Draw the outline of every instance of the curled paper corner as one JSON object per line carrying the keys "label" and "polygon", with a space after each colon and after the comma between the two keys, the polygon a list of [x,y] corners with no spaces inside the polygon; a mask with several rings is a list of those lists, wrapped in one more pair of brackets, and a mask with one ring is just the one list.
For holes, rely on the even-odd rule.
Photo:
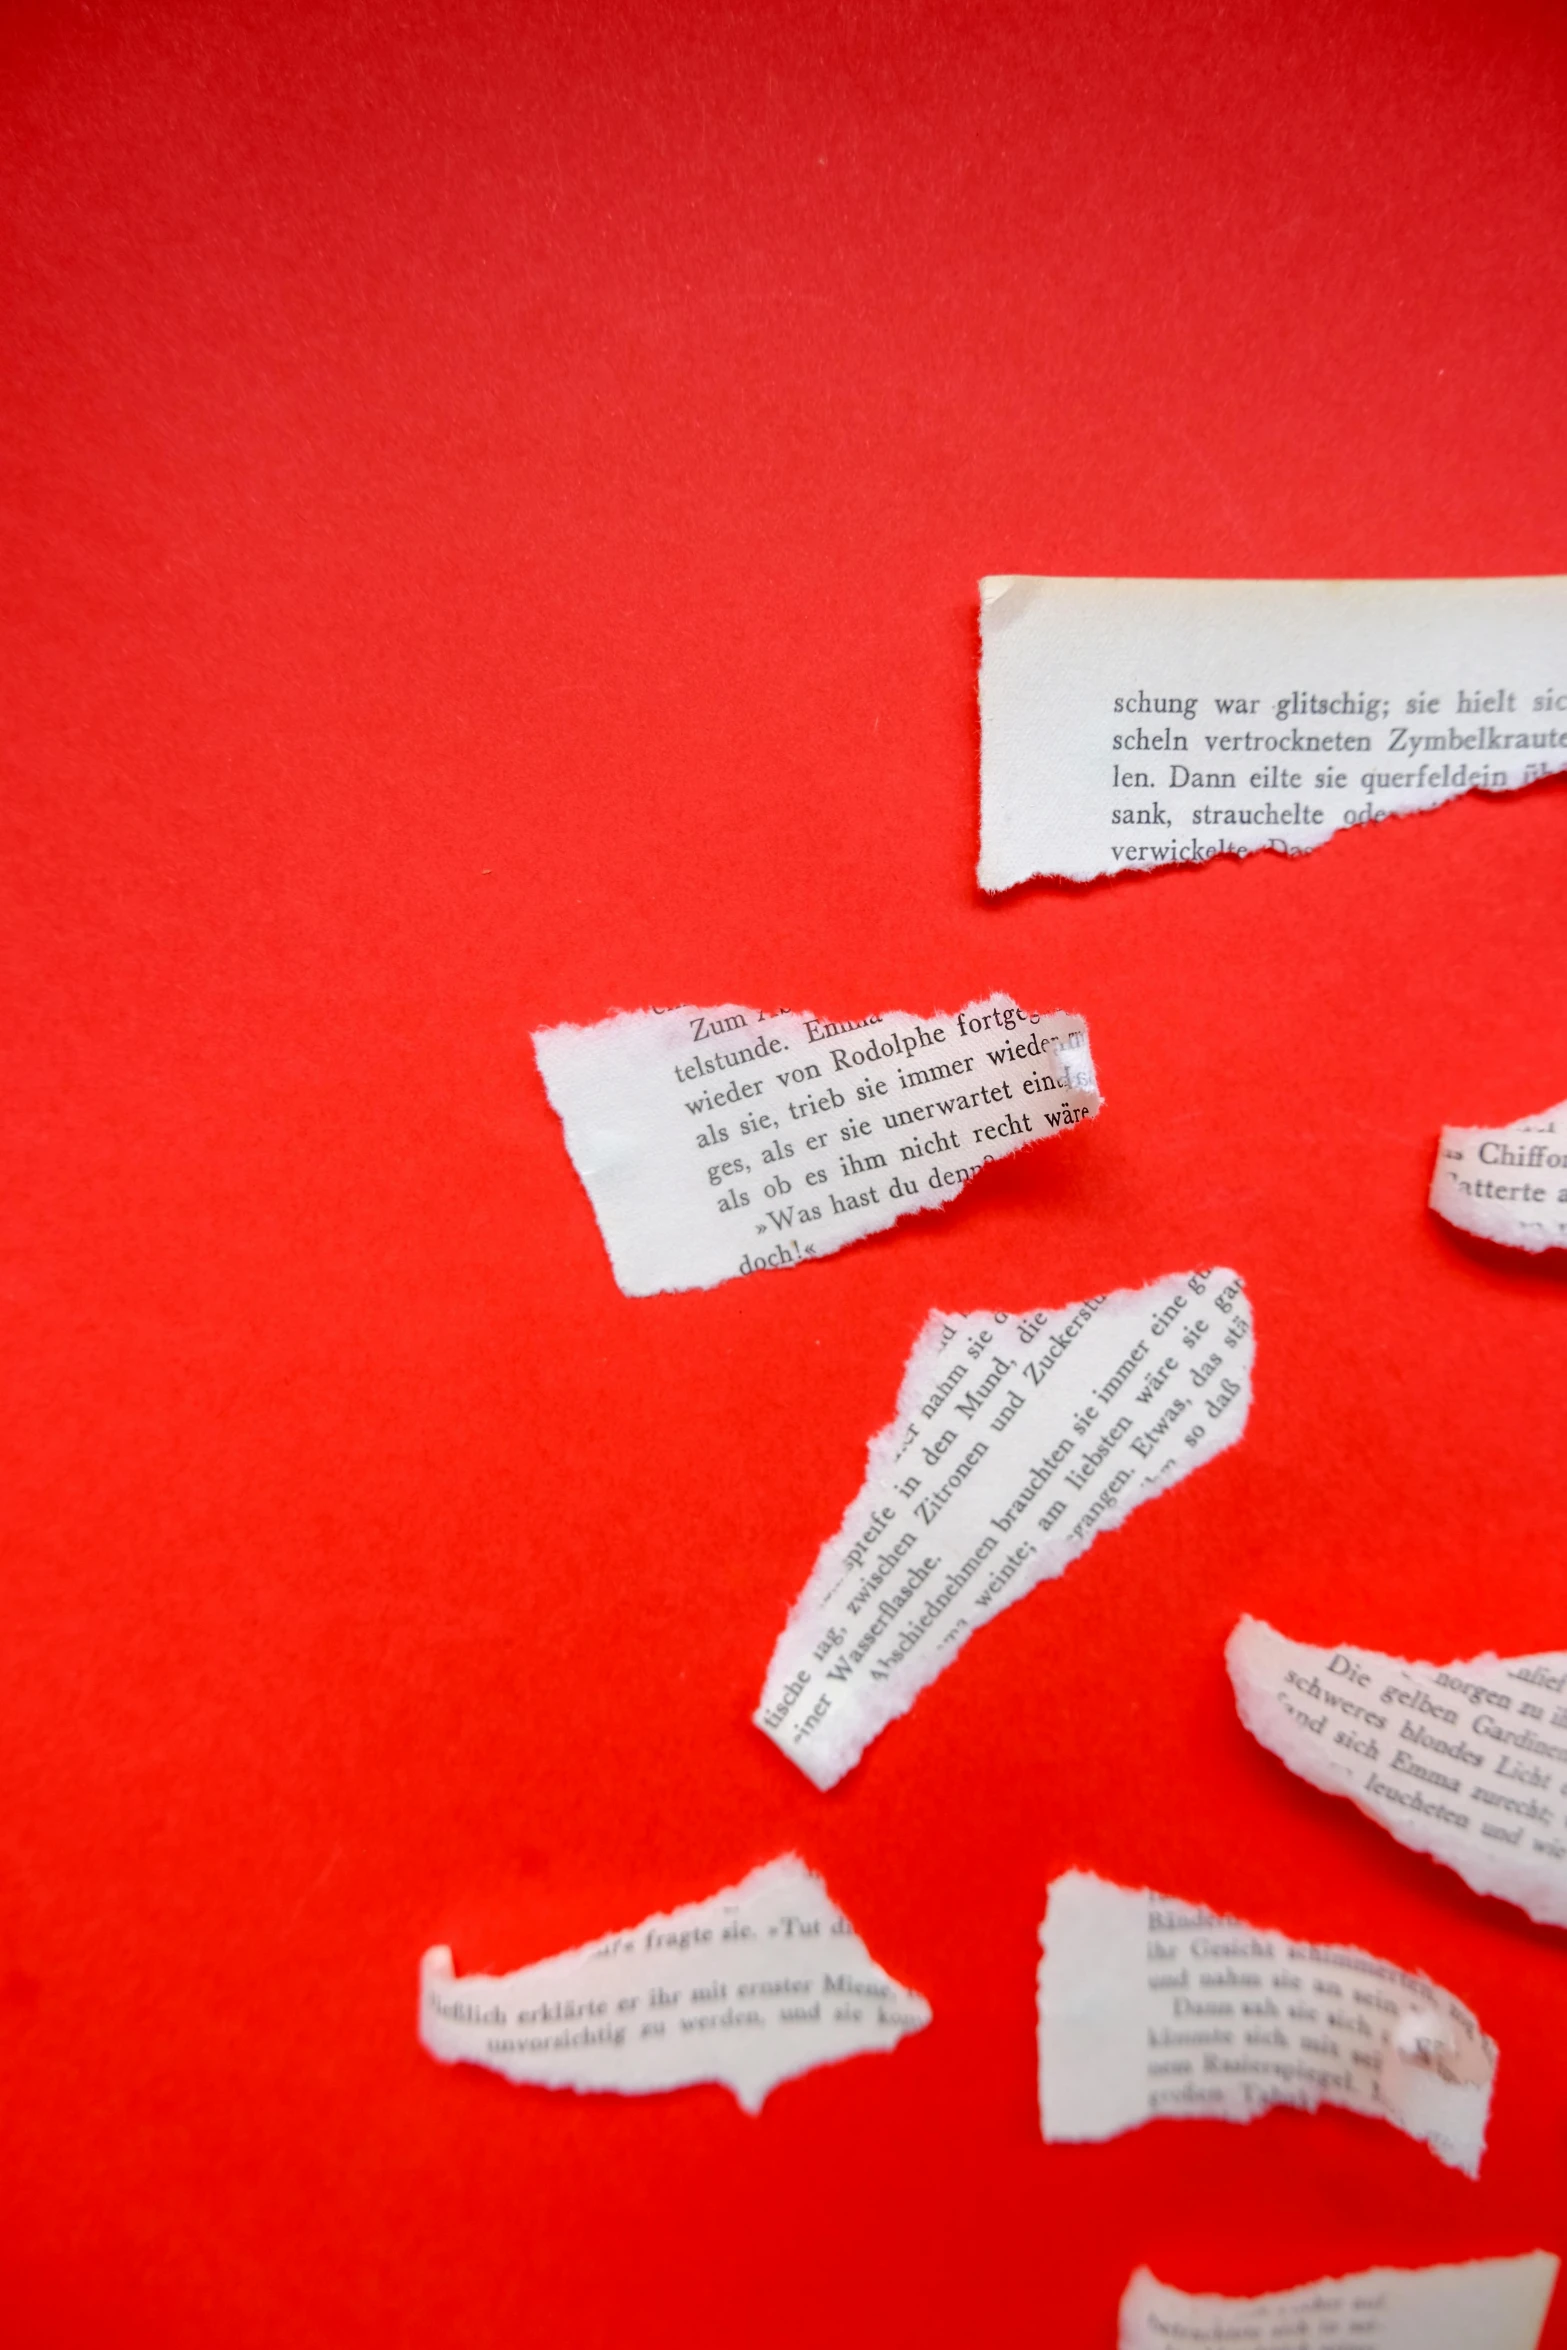
{"label": "curled paper corner", "polygon": [[1277,2104],[1314,2111],[1325,2102],[1390,2123],[1472,2178],[1479,2173],[1498,2053],[1466,2006],[1429,1979],[1355,1948],[1306,1942],[1167,1897],[1072,1870],[1053,1882],[1042,1927],[1038,1993],[1041,2126],[1047,2142],[1102,2141],[1161,2117],[1247,2122]]}
{"label": "curled paper corner", "polygon": [[1216,2350],[1235,2344],[1289,2344],[1291,2350],[1344,2350],[1351,2342],[1367,2350],[1536,2350],[1560,2269],[1557,2256],[1540,2252],[1412,2269],[1382,2268],[1318,2280],[1290,2289],[1245,2298],[1178,2291],[1140,2267],[1130,2280],[1120,2306],[1118,2350],[1168,2350],[1173,2342],[1188,2350]]}
{"label": "curled paper corner", "polygon": [[1294,1640],[1247,1615],[1234,1626],[1225,1651],[1239,1717],[1252,1736],[1297,1775],[1327,1794],[1345,1797],[1404,1845],[1449,1867],[1476,1892],[1511,1902],[1540,1924],[1567,1928],[1567,1651],[1502,1658],[1492,1653],[1443,1665],[1408,1660],[1344,1642],[1327,1648]]}
{"label": "curled paper corner", "polygon": [[1480,2042],[1458,2030],[1448,2015],[1429,2003],[1416,2003],[1401,2010],[1390,2039],[1386,2063],[1395,2080],[1404,2066],[1412,2066],[1452,2085],[1483,2085],[1490,2079],[1490,2066]]}
{"label": "curled paper corner", "polygon": [[1567,768],[1567,705],[1560,688],[1567,576],[1425,580],[1233,580],[996,576],[980,582],[981,823],[978,880],[985,891],[1004,891],[1036,875],[1085,880],[1268,850],[1296,854],[1389,816],[1432,809],[1466,792],[1508,793]]}
{"label": "curled paper corner", "polygon": [[893,1420],[869,1441],[865,1480],[836,1532],[823,1546],[774,1649],[754,1722],[821,1789],[848,1773],[880,1731],[908,1710],[978,1628],[1080,1557],[1100,1535],[1239,1440],[1249,1414],[1253,1345],[1249,1304],[1239,1275],[1223,1268],[1189,1273],[1056,1309],[929,1316],[906,1363]]}
{"label": "curled paper corner", "polygon": [[1073,1014],[1029,1012],[999,993],[958,1011],[921,1017],[891,1012],[840,1022],[729,1005],[620,1013],[591,1026],[558,1026],[534,1032],[535,1058],[621,1289],[633,1297],[690,1289],[827,1256],[912,1214],[945,1205],[983,1166],[1095,1117],[1102,1105],[1084,1022]]}
{"label": "curled paper corner", "polygon": [[1567,1101],[1504,1127],[1443,1127],[1429,1191],[1429,1206],[1448,1223],[1480,1238],[1531,1253],[1567,1246]]}
{"label": "curled paper corner", "polygon": [[888,2051],[932,2020],[928,2002],[880,1970],[818,1876],[792,1852],[758,1868],[733,1888],[506,1975],[457,1975],[447,1946],[426,1950],[420,1968],[419,2038],[441,2063],[477,2063],[515,2082],[575,2090],[649,2094],[704,2082],[721,2082],[753,2117],[779,2082],[862,2053]]}

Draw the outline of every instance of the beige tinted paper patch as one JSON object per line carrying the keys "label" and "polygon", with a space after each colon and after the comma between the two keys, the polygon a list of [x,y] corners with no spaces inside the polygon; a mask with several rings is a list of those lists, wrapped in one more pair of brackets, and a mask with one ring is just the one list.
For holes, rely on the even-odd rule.
{"label": "beige tinted paper patch", "polygon": [[1391,815],[1431,809],[1467,791],[1508,792],[1567,767],[1567,577],[1432,580],[1188,580],[997,576],[981,581],[981,887],[998,892],[1039,874],[1082,880],[1271,849],[1296,854]]}
{"label": "beige tinted paper patch", "polygon": [[1102,1106],[1084,1023],[1072,1014],[1030,1012],[1000,994],[929,1019],[891,1012],[845,1023],[734,1006],[620,1013],[593,1026],[540,1029],[533,1038],[537,1063],[623,1292],[635,1296],[697,1288],[826,1256],[915,1212],[942,1207],[984,1166],[1095,1117]]}
{"label": "beige tinted paper patch", "polygon": [[1540,1923],[1567,1928],[1567,1651],[1499,1659],[1493,1654],[1443,1665],[1411,1661],[1345,1643],[1329,1648],[1294,1641],[1247,1616],[1229,1637],[1226,1658],[1241,1718],[1254,1737],[1298,1775],[1328,1793],[1346,1797],[1402,1843],[1447,1865],[1477,1892],[1512,1902]]}
{"label": "beige tinted paper patch", "polygon": [[1529,1252],[1567,1246],[1567,1107],[1567,1103],[1501,1128],[1443,1128],[1429,1195],[1429,1205],[1449,1223],[1481,1238]]}
{"label": "beige tinted paper patch", "polygon": [[1313,1944],[1144,1889],[1129,1889],[1074,1870],[1051,1885],[1037,1982],[1042,2133],[1049,2141],[1099,2141],[1160,2118],[1249,2120],[1278,2104],[1313,2111],[1326,2102],[1387,2122],[1430,2147],[1440,2160],[1475,2177],[1481,2158],[1498,2053],[1466,2006],[1429,1979],[1352,1947]]}
{"label": "beige tinted paper patch", "polygon": [[754,2115],[779,2082],[858,2054],[888,2051],[930,2022],[930,2006],[880,1969],[816,1875],[792,1854],[757,1869],[732,1889],[506,1975],[455,1975],[450,1948],[433,1947],[422,1960],[419,2008],[420,2041],[439,2062],[480,2064],[518,2083],[647,2095],[701,2082],[721,2082]]}
{"label": "beige tinted paper patch", "polygon": [[1144,2267],[1132,2277],[1120,2308],[1119,2350],[1321,2350],[1536,2350],[1560,2266],[1556,2256],[1537,2251],[1517,2258],[1489,2259],[1410,2270],[1380,2268],[1250,2298],[1184,2293],[1160,2282]]}
{"label": "beige tinted paper patch", "polygon": [[774,1651],[754,1721],[820,1788],[830,1787],[951,1662],[975,1631],[1082,1555],[1096,1539],[1240,1439],[1249,1413],[1253,1343],[1249,1307],[1240,1278],[1228,1269],[1177,1274],[1145,1287],[1027,1313],[931,1314],[907,1362],[893,1420],[871,1440],[863,1486],[820,1554]]}

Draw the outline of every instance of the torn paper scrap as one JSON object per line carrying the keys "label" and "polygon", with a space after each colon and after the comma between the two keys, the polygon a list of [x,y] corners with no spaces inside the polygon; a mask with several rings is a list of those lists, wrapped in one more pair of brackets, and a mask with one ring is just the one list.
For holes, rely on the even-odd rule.
{"label": "torn paper scrap", "polygon": [[1502,1128],[1443,1128],[1429,1195],[1429,1205],[1450,1223],[1484,1239],[1533,1252],[1567,1245],[1567,1107],[1567,1102]]}
{"label": "torn paper scrap", "polygon": [[1119,2350],[1227,2350],[1240,2343],[1265,2350],[1423,2350],[1536,2350],[1560,2265],[1556,2256],[1539,2251],[1516,2258],[1487,2259],[1411,2270],[1380,2268],[1249,2298],[1185,2294],[1156,2280],[1145,2267],[1134,2273],[1120,2306]]}
{"label": "torn paper scrap", "polygon": [[930,1314],[905,1368],[894,1420],[870,1441],[865,1481],[836,1533],[823,1547],[774,1651],[755,1721],[821,1789],[835,1784],[884,1726],[907,1710],[977,1628],[1079,1557],[1099,1535],[1240,1439],[1249,1409],[1253,1343],[1246,1291],[1233,1271],[1179,1273],[1143,1288],[1031,1313]]}
{"label": "torn paper scrap", "polygon": [[1322,1648],[1288,1639],[1263,1622],[1244,1616],[1228,1640],[1226,1656],[1241,1719],[1254,1737],[1300,1776],[1327,1793],[1346,1797],[1404,1844],[1446,1864],[1476,1891],[1510,1901],[1543,1925],[1567,1926],[1567,1651],[1502,1659],[1493,1654],[1443,1665],[1414,1662],[1345,1644]]}
{"label": "torn paper scrap", "polygon": [[981,1166],[1096,1115],[1101,1105],[1084,1023],[1073,1015],[1032,1013],[996,994],[959,1012],[922,1019],[894,1012],[845,1023],[730,1006],[622,1013],[589,1027],[561,1026],[536,1032],[532,1041],[548,1097],[563,1122],[569,1155],[587,1191],[619,1285],[630,1296],[710,1286],[732,1277],[829,1255],[917,1210],[944,1205]]}
{"label": "torn paper scrap", "polygon": [[1431,1981],[1356,1949],[1303,1942],[1145,1890],[1131,1890],[1074,1870],[1050,1887],[1038,1980],[1040,2092],[1043,2133],[1047,2141],[1100,2141],[1160,2117],[1248,2121],[1274,2104],[1316,2109],[1324,2101],[1390,2122],[1472,2177],[1479,2168],[1497,2053],[1465,2006]]}
{"label": "torn paper scrap", "polygon": [[981,887],[1002,891],[1036,874],[1082,879],[1269,848],[1295,853],[1386,815],[1429,809],[1470,790],[1509,791],[1567,767],[1567,576],[1443,580],[1249,581],[996,576],[981,581]]}
{"label": "torn paper scrap", "polygon": [[753,2115],[779,2082],[865,2051],[887,2051],[931,2020],[928,2003],[880,1970],[817,1876],[792,1854],[758,1868],[733,1889],[504,1976],[455,1975],[449,1948],[426,1951],[421,1967],[419,2038],[439,2061],[478,2063],[517,2082],[641,2095],[702,2082],[722,2082]]}

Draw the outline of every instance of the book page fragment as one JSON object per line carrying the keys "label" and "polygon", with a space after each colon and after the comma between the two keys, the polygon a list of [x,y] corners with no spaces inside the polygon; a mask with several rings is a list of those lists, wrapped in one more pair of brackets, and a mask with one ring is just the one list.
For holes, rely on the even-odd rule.
{"label": "book page fragment", "polygon": [[1539,2251],[1514,2258],[1489,2259],[1410,2270],[1381,2268],[1249,2298],[1187,2294],[1157,2281],[1147,2269],[1136,2271],[1121,2302],[1118,2350],[1226,2350],[1245,2343],[1255,2350],[1536,2350],[1560,2266],[1555,2256]]}
{"label": "book page fragment", "polygon": [[1567,1102],[1502,1128],[1443,1128],[1429,1195],[1429,1205],[1448,1222],[1480,1238],[1532,1252],[1567,1246],[1567,1107]]}
{"label": "book page fragment", "polygon": [[1248,1301],[1238,1275],[1222,1270],[1184,1274],[1058,1309],[929,1316],[908,1360],[893,1420],[871,1440],[864,1484],[820,1554],[773,1653],[755,1722],[820,1788],[832,1787],[887,1724],[905,1712],[975,1631],[1082,1554],[1098,1536],[1240,1439],[1249,1410],[1253,1340]]}
{"label": "book page fragment", "polygon": [[1101,1103],[1084,1023],[1072,1014],[1033,1014],[998,994],[950,1015],[881,1014],[846,1023],[732,1006],[621,1013],[592,1026],[542,1029],[532,1039],[548,1097],[563,1123],[569,1156],[587,1192],[619,1286],[629,1295],[708,1287],[733,1277],[826,1256],[919,1210],[943,1206],[983,1166],[1096,1115]]}
{"label": "book page fragment", "polygon": [[1234,1630],[1225,1651],[1240,1717],[1254,1737],[1301,1777],[1325,1792],[1346,1797],[1406,1846],[1443,1862],[1476,1891],[1510,1901],[1542,1924],[1567,1927],[1567,1651],[1502,1659],[1493,1654],[1443,1665],[1414,1662],[1344,1643],[1330,1649],[1294,1641],[1248,1616]]}
{"label": "book page fragment", "polygon": [[1325,581],[1124,579],[998,576],[981,581],[981,887],[1001,891],[1036,875],[1085,879],[1268,849],[1296,853],[1389,815],[1429,809],[1467,791],[1507,792],[1567,767],[1567,577]]}
{"label": "book page fragment", "polygon": [[419,2034],[428,2052],[444,2063],[478,2063],[518,2083],[642,2095],[709,2081],[728,2086],[746,2112],[757,2114],[770,2090],[786,2079],[863,2052],[887,2051],[931,2021],[929,2005],[880,1969],[815,1874],[790,1854],[759,1868],[730,1890],[506,1975],[455,1975],[449,1948],[426,1951],[421,1967]]}
{"label": "book page fragment", "polygon": [[1038,1980],[1040,2093],[1043,2134],[1050,2141],[1097,2142],[1161,2117],[1248,2121],[1276,2104],[1313,2110],[1326,2102],[1384,2120],[1429,2146],[1442,2161],[1474,2177],[1481,2157],[1498,2052],[1466,2007],[1430,1980],[1354,1948],[1311,1944],[1145,1890],[1131,1890],[1074,1870],[1050,1887]]}

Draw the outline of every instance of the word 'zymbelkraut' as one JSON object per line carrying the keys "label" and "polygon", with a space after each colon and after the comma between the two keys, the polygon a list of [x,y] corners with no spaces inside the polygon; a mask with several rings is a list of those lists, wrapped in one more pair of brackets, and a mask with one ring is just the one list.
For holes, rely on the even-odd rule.
{"label": "word 'zymbelkraut'", "polygon": [[1392,814],[1427,810],[1468,791],[1508,792],[1567,767],[1567,577],[1354,581],[1243,581],[1000,577],[981,582],[981,886],[1002,891],[1036,874],[1086,879],[1269,849],[1295,854]]}

